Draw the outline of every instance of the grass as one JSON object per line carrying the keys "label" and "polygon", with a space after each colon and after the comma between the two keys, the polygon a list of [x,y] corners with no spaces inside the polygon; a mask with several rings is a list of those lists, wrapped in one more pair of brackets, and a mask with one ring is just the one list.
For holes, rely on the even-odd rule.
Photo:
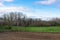
{"label": "grass", "polygon": [[0,32],[9,31],[17,31],[22,32],[20,31],[25,32],[56,32],[60,33],[60,27],[58,26],[56,26],[52,27],[54,26],[48,27],[19,27],[15,26],[10,29],[7,27],[2,26],[1,28],[0,26]]}
{"label": "grass", "polygon": [[12,31],[20,31],[31,32],[60,32],[60,27],[56,26],[58,27],[12,27]]}

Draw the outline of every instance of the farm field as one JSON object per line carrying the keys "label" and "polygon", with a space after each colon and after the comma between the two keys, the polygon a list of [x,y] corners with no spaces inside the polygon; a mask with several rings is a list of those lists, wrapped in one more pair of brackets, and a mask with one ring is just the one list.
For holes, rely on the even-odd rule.
{"label": "farm field", "polygon": [[9,27],[3,26],[1,27],[0,28],[0,32],[8,31],[19,32],[51,32],[60,33],[60,27],[58,26],[45,27],[24,27],[16,26],[12,26],[10,30]]}
{"label": "farm field", "polygon": [[0,33],[0,40],[60,40],[60,33],[42,33],[30,32],[3,32],[5,33]]}
{"label": "farm field", "polygon": [[[9,29],[5,27],[6,28],[2,27],[1,26],[0,32],[1,30],[0,35],[0,40],[60,40],[60,27],[58,26],[52,27],[54,26],[50,27],[21,27],[16,26],[12,27],[11,29]],[[7,32],[7,30],[8,30],[8,31]]]}
{"label": "farm field", "polygon": [[60,27],[58,26],[52,27],[54,26],[50,27],[12,27],[12,29],[10,30],[15,31],[19,31],[30,32],[56,32],[60,33]]}

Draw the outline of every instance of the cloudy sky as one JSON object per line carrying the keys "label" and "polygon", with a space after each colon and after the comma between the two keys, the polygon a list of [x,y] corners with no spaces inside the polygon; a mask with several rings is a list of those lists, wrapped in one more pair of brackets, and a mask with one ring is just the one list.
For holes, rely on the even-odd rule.
{"label": "cloudy sky", "polygon": [[60,17],[60,0],[0,0],[0,17],[3,13],[7,12],[11,12],[11,11],[15,12],[15,11],[24,13],[25,14],[29,17],[38,18],[46,19],[49,18],[56,17]]}

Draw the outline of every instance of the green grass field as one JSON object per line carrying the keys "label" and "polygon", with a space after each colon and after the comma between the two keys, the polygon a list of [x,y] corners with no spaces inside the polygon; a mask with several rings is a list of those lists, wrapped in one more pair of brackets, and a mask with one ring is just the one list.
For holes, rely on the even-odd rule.
{"label": "green grass field", "polygon": [[9,29],[6,27],[0,27],[0,32],[7,31],[19,31],[22,32],[20,31],[25,32],[59,32],[60,34],[60,27],[58,26],[56,26],[52,27],[54,26],[50,27],[19,27],[15,26],[13,27],[10,29]]}
{"label": "green grass field", "polygon": [[15,31],[20,31],[31,32],[60,32],[60,27],[56,26],[58,27],[12,27],[12,29],[10,30]]}

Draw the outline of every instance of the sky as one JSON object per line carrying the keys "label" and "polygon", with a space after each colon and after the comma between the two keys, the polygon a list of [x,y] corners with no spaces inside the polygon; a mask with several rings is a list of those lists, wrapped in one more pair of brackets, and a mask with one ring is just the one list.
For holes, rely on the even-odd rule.
{"label": "sky", "polygon": [[21,12],[27,16],[27,17],[36,18],[49,19],[47,18],[51,19],[49,18],[55,18],[53,17],[57,18],[55,17],[60,18],[60,0],[0,0],[0,17],[3,13],[10,12]]}

